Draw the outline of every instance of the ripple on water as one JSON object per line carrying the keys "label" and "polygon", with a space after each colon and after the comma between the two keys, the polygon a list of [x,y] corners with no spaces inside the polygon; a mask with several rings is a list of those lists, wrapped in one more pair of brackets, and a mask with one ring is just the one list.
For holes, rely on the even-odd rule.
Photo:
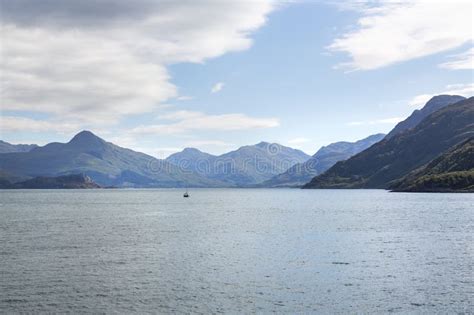
{"label": "ripple on water", "polygon": [[183,200],[180,190],[88,191],[0,191],[0,243],[0,313],[257,313],[306,313],[310,312],[327,313],[467,313],[472,310],[473,266],[472,238],[474,194],[396,194],[383,191],[313,191],[289,189],[268,190],[262,189],[195,189],[190,200]]}

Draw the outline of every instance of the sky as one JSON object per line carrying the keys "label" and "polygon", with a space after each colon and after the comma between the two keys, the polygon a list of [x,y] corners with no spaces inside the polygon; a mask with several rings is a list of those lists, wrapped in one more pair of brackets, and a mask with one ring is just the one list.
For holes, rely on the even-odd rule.
{"label": "sky", "polygon": [[414,110],[422,107],[431,96],[439,94],[457,94],[471,97],[474,93],[474,46],[473,3],[469,1],[287,1],[241,0],[220,1],[92,0],[0,0],[0,81],[0,139],[13,143],[32,143],[67,142],[77,132],[86,129],[115,144],[163,158],[186,147],[193,147],[216,155],[261,141],[276,142],[314,154],[321,146],[338,141],[355,141],[380,132],[386,133]]}

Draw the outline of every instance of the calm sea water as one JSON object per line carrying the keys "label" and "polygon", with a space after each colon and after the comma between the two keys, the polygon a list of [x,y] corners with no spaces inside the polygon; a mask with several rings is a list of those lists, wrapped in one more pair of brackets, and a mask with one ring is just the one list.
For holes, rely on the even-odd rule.
{"label": "calm sea water", "polygon": [[102,190],[0,191],[0,312],[81,312],[238,313],[271,312],[294,313],[377,313],[381,312],[468,313],[473,312],[474,286],[473,264],[474,194],[404,194],[373,190],[333,191],[329,190],[266,189],[205,189],[191,190],[189,199],[182,198],[183,190]]}

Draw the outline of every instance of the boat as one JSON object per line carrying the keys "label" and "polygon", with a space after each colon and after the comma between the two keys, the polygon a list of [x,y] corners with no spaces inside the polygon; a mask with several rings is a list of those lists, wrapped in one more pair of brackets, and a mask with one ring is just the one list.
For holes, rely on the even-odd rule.
{"label": "boat", "polygon": [[187,189],[186,190],[186,191],[183,196],[184,198],[188,198],[189,196]]}

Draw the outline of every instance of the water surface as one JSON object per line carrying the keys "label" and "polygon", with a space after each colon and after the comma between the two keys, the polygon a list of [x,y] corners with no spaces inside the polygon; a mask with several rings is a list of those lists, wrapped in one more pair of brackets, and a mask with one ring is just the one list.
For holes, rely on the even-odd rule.
{"label": "water surface", "polygon": [[190,191],[191,198],[182,198],[182,190],[163,189],[159,190],[32,190],[0,191],[0,312],[76,312],[245,313],[264,312],[373,313],[377,312],[468,313],[472,311],[474,285],[473,262],[474,194],[408,194],[371,190],[223,189],[199,189]]}

